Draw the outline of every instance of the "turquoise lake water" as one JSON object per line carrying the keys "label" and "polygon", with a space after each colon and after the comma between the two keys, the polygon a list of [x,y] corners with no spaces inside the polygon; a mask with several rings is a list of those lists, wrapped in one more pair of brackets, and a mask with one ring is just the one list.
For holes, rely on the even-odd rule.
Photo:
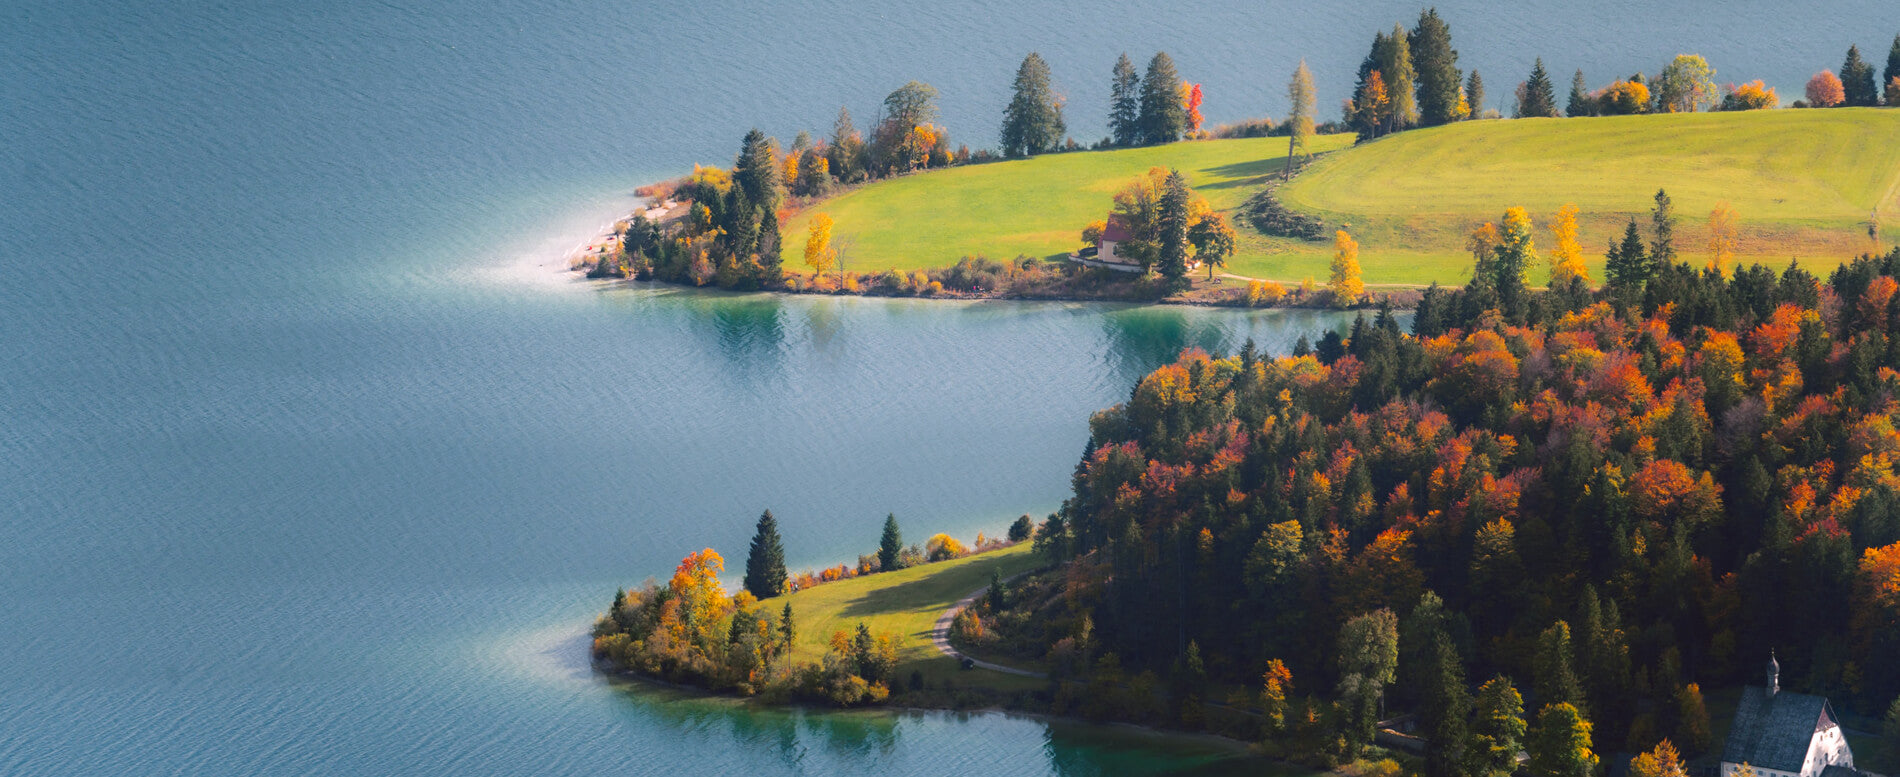
{"label": "turquoise lake water", "polygon": [[[911,77],[935,82],[953,138],[989,146],[1015,63],[1032,47],[1052,62],[1078,137],[1100,136],[1106,74],[1117,51],[1172,50],[1186,77],[1205,83],[1210,122],[1280,111],[1285,75],[1301,55],[1313,63],[1324,107],[1336,105],[1373,31],[1418,11],[1410,4],[953,2],[911,6],[839,3],[155,3],[13,0],[0,7],[0,650],[0,774],[1114,774],[1247,772],[1260,767],[1206,742],[1001,715],[771,712],[608,683],[586,669],[582,632],[614,588],[667,572],[685,552],[709,545],[737,557],[761,508],[776,511],[795,567],[838,563],[872,547],[887,511],[915,534],[998,532],[1017,514],[1048,512],[1063,498],[1092,411],[1125,397],[1134,379],[1189,346],[1228,351],[1250,336],[1271,351],[1345,321],[1336,315],[1085,305],[788,298],[586,283],[559,271],[559,257],[632,202],[630,188],[701,162],[728,163],[744,130],[826,129],[841,102],[868,120],[882,95]],[[1699,50],[1729,79],[1765,78],[1791,96],[1814,70],[1837,67],[1850,40],[1882,55],[1900,19],[1892,3],[1839,2],[1816,14],[1777,3],[1575,4],[1535,1],[1492,10],[1468,1],[1438,5],[1496,96],[1540,53],[1559,75],[1583,66],[1595,81]]]}

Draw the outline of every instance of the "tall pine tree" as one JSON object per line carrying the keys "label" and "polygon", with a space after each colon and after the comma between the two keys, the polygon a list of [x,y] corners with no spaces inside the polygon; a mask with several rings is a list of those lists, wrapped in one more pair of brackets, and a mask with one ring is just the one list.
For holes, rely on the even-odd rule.
{"label": "tall pine tree", "polygon": [[1048,152],[1056,148],[1066,130],[1062,117],[1060,104],[1054,94],[1048,64],[1033,51],[1024,59],[1017,72],[1013,86],[1014,96],[1005,110],[1001,134],[1002,148],[1007,157],[1019,157]]}
{"label": "tall pine tree", "polygon": [[1606,258],[1606,272],[1610,286],[1639,292],[1653,274],[1654,266],[1650,260],[1638,229],[1636,219],[1631,217],[1621,242],[1612,244]]}
{"label": "tall pine tree", "polygon": [[1675,262],[1677,255],[1673,242],[1673,233],[1674,219],[1671,200],[1664,190],[1659,189],[1654,198],[1655,205],[1652,211],[1652,237],[1648,257],[1652,268],[1667,267]]}
{"label": "tall pine tree", "polygon": [[883,528],[878,556],[881,571],[894,571],[900,568],[900,563],[903,546],[901,532],[893,514],[888,514]]}
{"label": "tall pine tree", "polygon": [[775,596],[785,590],[787,579],[787,572],[782,544],[774,516],[770,510],[765,510],[758,520],[747,560],[744,587],[756,597],[762,599]]}
{"label": "tall pine tree", "polygon": [[1425,126],[1434,126],[1457,120],[1461,94],[1461,73],[1457,65],[1458,52],[1451,47],[1451,32],[1434,8],[1424,11],[1408,37],[1411,58],[1417,72],[1416,92],[1419,123]]}
{"label": "tall pine tree", "polygon": [[1157,239],[1159,251],[1158,270],[1172,288],[1184,284],[1187,271],[1187,240],[1189,197],[1188,188],[1179,171],[1170,169],[1159,205],[1159,233]]}
{"label": "tall pine tree", "polygon": [[1881,76],[1881,80],[1885,93],[1885,104],[1892,107],[1900,107],[1900,82],[1900,57],[1900,35],[1896,35],[1887,58],[1886,64]]}
{"label": "tall pine tree", "polygon": [[1574,75],[1566,108],[1566,115],[1573,118],[1592,115],[1596,114],[1596,101],[1590,98],[1583,73],[1579,68]]}
{"label": "tall pine tree", "polygon": [[1874,81],[1874,72],[1872,66],[1864,61],[1856,45],[1851,45],[1839,74],[1844,94],[1844,106],[1873,106],[1878,104],[1879,93]]}
{"label": "tall pine tree", "polygon": [[1559,115],[1555,104],[1554,89],[1540,56],[1535,61],[1532,73],[1523,86],[1516,115],[1520,118],[1537,117],[1555,117]]}
{"label": "tall pine tree", "polygon": [[1112,76],[1110,118],[1111,139],[1115,145],[1124,147],[1138,144],[1141,139],[1140,108],[1141,91],[1139,77],[1127,54],[1123,52],[1116,62]]}
{"label": "tall pine tree", "polygon": [[743,188],[746,200],[752,205],[766,207],[776,207],[780,199],[779,166],[776,161],[772,142],[759,130],[754,128],[745,135],[740,153],[734,167],[732,176],[735,186]]}
{"label": "tall pine tree", "polygon": [[1140,86],[1140,109],[1139,120],[1141,143],[1148,145],[1169,143],[1179,140],[1186,127],[1186,116],[1180,93],[1180,80],[1171,56],[1164,52],[1159,52],[1151,59]]}
{"label": "tall pine tree", "polygon": [[1483,119],[1485,94],[1484,83],[1478,71],[1474,69],[1470,73],[1465,86],[1465,98],[1469,108],[1468,119]]}

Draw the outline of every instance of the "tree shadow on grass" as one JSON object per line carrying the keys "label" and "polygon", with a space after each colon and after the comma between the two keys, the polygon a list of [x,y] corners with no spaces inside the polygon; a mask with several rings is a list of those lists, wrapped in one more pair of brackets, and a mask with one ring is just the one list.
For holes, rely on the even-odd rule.
{"label": "tree shadow on grass", "polygon": [[1194,186],[1198,189],[1219,189],[1257,186],[1261,179],[1284,171],[1286,162],[1285,158],[1270,158],[1222,165],[1197,171],[1202,173],[1231,178],[1227,181]]}
{"label": "tree shadow on grass", "polygon": [[975,561],[944,574],[954,576],[965,583],[953,586],[933,575],[925,576],[889,587],[874,589],[846,603],[839,613],[840,618],[866,618],[925,608],[946,609],[960,599],[987,585],[990,569],[1004,563],[1003,559]]}

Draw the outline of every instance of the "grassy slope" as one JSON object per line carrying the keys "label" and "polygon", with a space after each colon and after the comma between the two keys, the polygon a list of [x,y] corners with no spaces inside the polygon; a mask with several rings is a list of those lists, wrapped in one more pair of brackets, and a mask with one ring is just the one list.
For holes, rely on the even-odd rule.
{"label": "grassy slope", "polygon": [[[1678,248],[1690,261],[1702,261],[1706,213],[1719,201],[1730,201],[1742,224],[1742,259],[1780,265],[1797,255],[1810,267],[1825,268],[1867,248],[1865,225],[1876,205],[1884,210],[1890,240],[1900,212],[1900,110],[1834,109],[1466,123],[1404,133],[1328,155],[1283,190],[1288,204],[1350,226],[1362,245],[1361,261],[1368,283],[1462,282],[1470,270],[1462,236],[1511,205],[1527,206],[1539,222],[1538,245],[1548,246],[1547,220],[1562,203],[1575,202],[1583,209],[1582,241],[1600,279],[1602,254],[1628,215],[1646,213],[1656,188],[1669,189],[1680,217]],[[836,218],[835,237],[852,242],[848,269],[870,271],[948,266],[964,255],[1051,256],[1074,249],[1081,225],[1106,215],[1113,190],[1153,165],[1176,166],[1215,208],[1230,212],[1283,163],[1286,141],[1272,138],[1182,143],[1162,147],[1057,155],[938,171],[873,184],[800,212],[786,221],[785,265],[800,270],[808,218],[819,211]],[[1326,278],[1331,245],[1267,238],[1243,227],[1232,273],[1292,281]],[[1350,137],[1320,137],[1315,150],[1340,149]]]}
{"label": "grassy slope", "polygon": [[1459,282],[1470,270],[1462,235],[1478,222],[1497,219],[1508,205],[1522,205],[1533,211],[1539,245],[1548,245],[1547,219],[1566,201],[1582,209],[1582,240],[1600,279],[1602,253],[1630,215],[1646,213],[1656,188],[1668,189],[1680,219],[1678,248],[1690,261],[1703,261],[1706,216],[1718,201],[1730,201],[1742,225],[1742,258],[1780,265],[1797,255],[1808,265],[1826,267],[1869,247],[1864,233],[1871,212],[1878,206],[1889,222],[1900,223],[1900,110],[1840,109],[1477,122],[1403,133],[1324,158],[1283,190],[1283,200],[1296,208],[1355,226],[1368,280]]}
{"label": "grassy slope", "polygon": [[[1181,169],[1194,189],[1217,209],[1230,211],[1246,199],[1267,175],[1281,171],[1288,143],[1284,137],[1181,143],[1149,148],[1060,154],[941,170],[878,182],[810,207],[784,221],[784,264],[803,272],[803,250],[810,216],[823,211],[835,219],[833,241],[850,240],[846,269],[863,272],[948,267],[967,254],[1007,260],[1021,254],[1042,257],[1061,255],[1080,247],[1079,232],[1088,222],[1107,217],[1113,193],[1134,177],[1157,165]],[[1351,142],[1351,136],[1328,136],[1315,139],[1315,152],[1340,148]]]}
{"label": "grassy slope", "polygon": [[[901,682],[913,670],[921,671],[934,682],[959,674],[988,686],[1009,689],[1043,686],[1044,682],[989,672],[961,673],[953,660],[937,652],[927,637],[937,618],[956,601],[987,585],[994,568],[1005,578],[1043,564],[1026,542],[1006,549],[903,570],[828,583],[786,596],[794,609],[798,628],[797,659],[816,661],[824,655],[830,636],[838,630],[853,632],[860,621],[874,632],[891,632],[901,636],[898,673]],[[772,610],[780,606],[776,599],[766,602]]]}

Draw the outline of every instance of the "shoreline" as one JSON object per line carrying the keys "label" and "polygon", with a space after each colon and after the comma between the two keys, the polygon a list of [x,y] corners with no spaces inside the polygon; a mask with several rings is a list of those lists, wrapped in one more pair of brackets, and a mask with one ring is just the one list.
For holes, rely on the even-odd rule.
{"label": "shoreline", "polygon": [[678,693],[702,701],[711,701],[758,710],[796,711],[814,715],[892,715],[906,713],[996,714],[1048,723],[1138,732],[1142,735],[1181,741],[1196,741],[1250,757],[1270,760],[1274,763],[1319,774],[1324,772],[1297,764],[1268,758],[1259,751],[1255,743],[1215,733],[1176,730],[1145,724],[1122,721],[1096,721],[1081,717],[994,705],[966,708],[912,704],[878,705],[848,708],[837,708],[796,701],[768,702],[758,698],[719,692],[696,686],[672,682],[619,667],[609,660],[589,658],[591,669],[612,683],[621,683]]}
{"label": "shoreline", "polygon": [[[958,301],[1007,300],[1062,302],[1110,302],[1251,310],[1311,310],[1356,311],[1377,310],[1381,303],[1390,302],[1394,310],[1414,310],[1418,295],[1431,284],[1365,284],[1364,300],[1348,307],[1336,307],[1324,300],[1325,288],[1319,287],[1314,295],[1295,303],[1247,304],[1247,285],[1254,283],[1279,285],[1288,295],[1299,293],[1302,282],[1249,277],[1224,272],[1212,281],[1188,275],[1188,290],[1157,297],[1149,293],[1126,288],[1121,294],[1111,287],[1100,294],[1048,293],[1004,291],[962,291],[946,289],[935,293],[880,293],[877,287],[858,292],[810,287],[798,288],[786,283],[770,288],[716,290],[744,293]],[[690,202],[669,200],[657,204],[639,194],[640,205],[603,223],[591,236],[571,247],[558,260],[565,273],[585,281],[649,283],[692,290],[718,288],[655,278],[641,279],[629,276],[591,277],[588,268],[607,252],[620,249],[620,226],[639,216],[652,217],[654,213],[673,214],[690,206]],[[1067,267],[1068,259],[1041,259]],[[785,277],[813,278],[803,273],[787,272]],[[912,271],[927,273],[950,269],[938,267]],[[1116,284],[1130,286],[1137,275]]]}

